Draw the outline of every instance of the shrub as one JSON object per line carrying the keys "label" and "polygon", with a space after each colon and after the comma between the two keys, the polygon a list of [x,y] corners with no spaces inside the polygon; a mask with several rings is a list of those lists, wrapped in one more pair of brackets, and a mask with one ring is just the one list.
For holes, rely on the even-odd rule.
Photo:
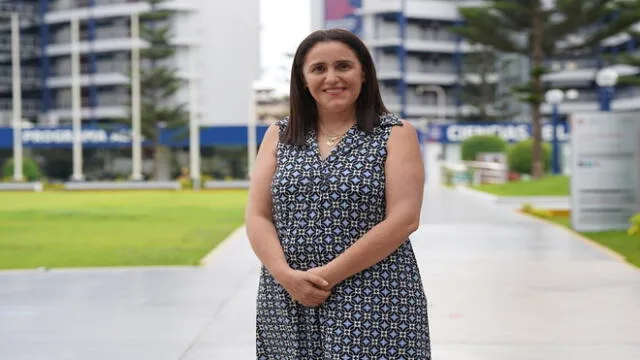
{"label": "shrub", "polygon": [[478,153],[503,153],[507,148],[507,142],[498,136],[490,135],[475,135],[464,140],[461,145],[461,156],[463,161],[475,161]]}
{"label": "shrub", "polygon": [[[512,171],[521,174],[532,174],[532,160],[533,140],[526,140],[511,146],[507,153],[507,157],[509,168]],[[549,144],[543,143],[542,148],[543,165],[545,173],[549,170],[551,162],[551,148]]]}
{"label": "shrub", "polygon": [[[42,173],[40,167],[35,160],[28,157],[23,157],[22,169],[24,178],[29,181],[36,181],[42,179]],[[5,178],[13,178],[14,172],[14,167],[13,158],[9,158],[11,159],[6,160],[3,166],[2,171]]]}

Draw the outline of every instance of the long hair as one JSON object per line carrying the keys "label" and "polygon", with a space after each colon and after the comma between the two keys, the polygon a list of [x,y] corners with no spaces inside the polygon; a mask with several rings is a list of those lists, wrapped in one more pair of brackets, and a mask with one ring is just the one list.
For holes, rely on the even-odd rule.
{"label": "long hair", "polygon": [[379,122],[379,116],[389,112],[384,105],[380,93],[374,63],[370,54],[364,43],[355,35],[348,31],[340,29],[317,30],[307,36],[299,45],[294,56],[291,72],[290,93],[290,112],[288,124],[280,141],[287,144],[298,146],[304,146],[307,132],[316,127],[318,120],[318,112],[315,100],[305,86],[303,67],[306,56],[310,49],[319,42],[338,41],[348,46],[356,55],[360,62],[364,75],[364,82],[356,102],[356,116],[358,129],[369,133]]}

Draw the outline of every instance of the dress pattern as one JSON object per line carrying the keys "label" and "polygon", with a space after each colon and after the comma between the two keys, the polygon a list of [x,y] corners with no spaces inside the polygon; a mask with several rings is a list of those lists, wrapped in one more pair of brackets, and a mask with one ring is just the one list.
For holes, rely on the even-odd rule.
{"label": "dress pattern", "polygon": [[[419,360],[430,359],[430,343],[426,299],[411,243],[408,238],[398,249],[384,260],[337,285],[328,299],[319,307],[309,308],[293,302],[284,288],[279,285],[263,266],[260,278],[257,302],[256,335],[257,360]],[[297,147],[279,143],[277,149],[277,167],[272,183],[273,214],[275,226],[288,263],[294,269],[304,270],[326,264],[345,250],[367,232],[385,218],[385,175],[386,145],[392,126],[403,125],[395,115],[388,114],[381,117],[379,126],[368,134],[353,126],[325,160],[321,158],[314,131],[308,133],[306,146]],[[287,125],[287,118],[278,122],[281,133]]]}

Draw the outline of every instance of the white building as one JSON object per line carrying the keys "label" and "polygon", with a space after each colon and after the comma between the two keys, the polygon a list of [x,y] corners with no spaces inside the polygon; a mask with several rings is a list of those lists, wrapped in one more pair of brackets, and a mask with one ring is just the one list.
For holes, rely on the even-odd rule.
{"label": "white building", "polygon": [[[130,92],[131,14],[149,12],[150,6],[145,0],[56,0],[52,1],[32,0],[2,0],[2,2],[17,5],[22,13],[35,14],[35,22],[23,25],[23,31],[39,50],[29,58],[23,58],[23,71],[37,80],[35,89],[25,95],[26,116],[40,123],[69,123],[71,118],[71,20],[78,17],[80,24],[80,43],[82,115],[83,121],[107,121],[129,117]],[[252,91],[251,84],[259,75],[259,0],[218,1],[208,0],[169,0],[161,6],[172,11],[173,44],[177,51],[171,64],[177,68],[179,76],[186,81],[184,87],[177,96],[178,101],[189,103],[188,82],[195,81],[197,112],[203,125],[247,123],[251,111]],[[0,70],[9,64],[8,59],[0,58]],[[144,41],[136,41],[137,46],[145,47]]]}
{"label": "white building", "polygon": [[[447,28],[460,21],[458,7],[480,5],[482,1],[461,0],[457,1],[423,0],[312,0],[312,29],[338,27],[347,28],[360,36],[368,46],[375,60],[384,101],[389,109],[409,119],[418,119],[422,118],[455,120],[459,115],[470,113],[474,109],[463,101],[460,91],[459,76],[464,56],[475,49]],[[599,109],[603,94],[594,81],[596,70],[606,65],[606,54],[639,51],[636,42],[628,36],[620,36],[606,40],[599,51],[570,58],[549,60],[547,65],[552,72],[544,77],[545,87],[576,88],[580,95],[575,99],[567,100],[559,106],[560,115],[565,115],[572,112]],[[515,56],[510,66],[500,69],[500,74],[496,73],[492,80],[499,87],[506,88],[526,80],[529,66],[525,58]],[[612,107],[614,111],[640,110],[640,88],[620,85],[616,89]],[[513,121],[530,121],[528,106],[519,104],[514,98],[508,108],[521,112],[513,117]],[[618,65],[620,74],[632,74],[639,70]],[[444,90],[444,104],[439,106],[438,89]],[[542,108],[543,114],[550,115],[551,107],[545,104]]]}

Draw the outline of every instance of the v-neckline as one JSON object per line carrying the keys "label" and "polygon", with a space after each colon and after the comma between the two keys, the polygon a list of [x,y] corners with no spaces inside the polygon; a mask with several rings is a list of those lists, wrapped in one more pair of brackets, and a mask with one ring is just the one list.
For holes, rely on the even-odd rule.
{"label": "v-neckline", "polygon": [[336,144],[329,152],[326,157],[323,158],[320,149],[318,134],[316,129],[311,129],[309,141],[310,140],[316,156],[320,163],[323,164],[327,163],[331,158],[335,156],[342,147],[344,142],[351,136],[356,126],[355,122],[346,132],[342,139],[339,140]]}

